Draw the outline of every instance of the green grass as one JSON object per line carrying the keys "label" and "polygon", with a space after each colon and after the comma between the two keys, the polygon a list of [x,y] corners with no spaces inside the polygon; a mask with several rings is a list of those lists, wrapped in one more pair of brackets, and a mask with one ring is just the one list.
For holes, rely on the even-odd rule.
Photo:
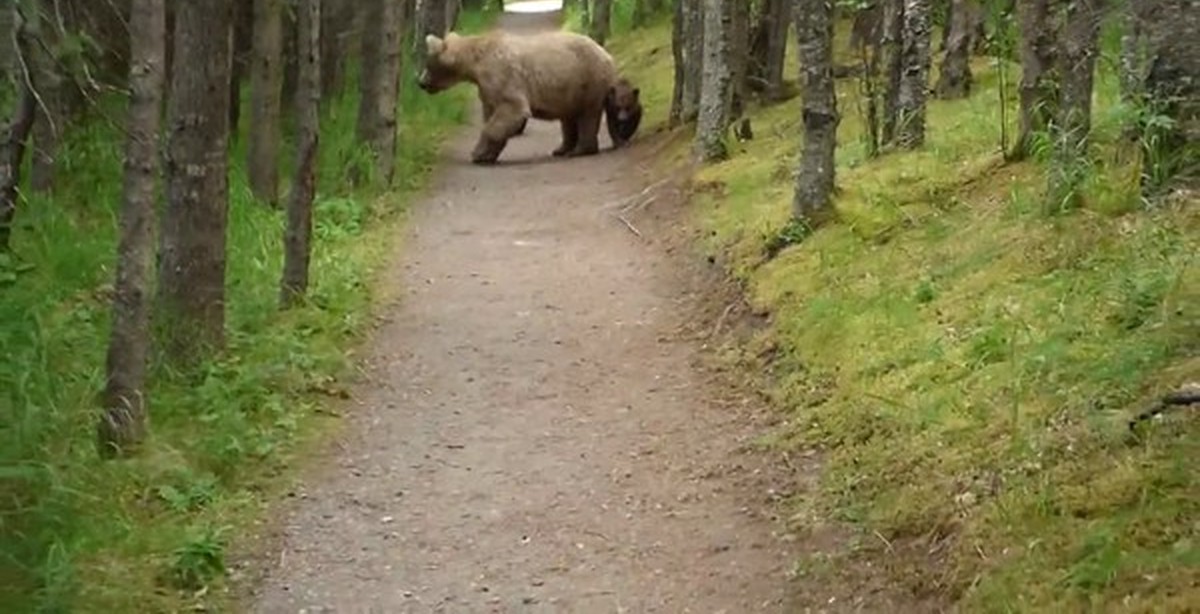
{"label": "green grass", "polygon": [[[394,250],[395,231],[409,202],[423,189],[443,137],[466,121],[472,92],[460,90],[435,98],[420,92],[406,73],[401,104],[396,187],[389,192],[349,188],[348,172],[366,159],[353,141],[357,96],[349,92],[324,108],[309,305],[283,313],[277,307],[284,215],[252,202],[246,182],[243,138],[232,147],[227,296],[228,351],[194,371],[174,374],[155,361],[150,389],[152,434],[144,454],[127,461],[97,463],[94,439],[95,396],[102,386],[115,249],[116,210],[120,200],[122,135],[119,128],[99,119],[81,126],[66,136],[55,196],[32,198],[19,210],[13,257],[0,262],[0,523],[0,612],[175,612],[197,607],[220,608],[229,597],[223,589],[227,553],[241,547],[267,512],[271,493],[293,474],[311,448],[337,430],[339,422],[326,410],[352,375],[352,351],[362,339],[380,294],[375,277]],[[464,29],[482,28],[491,15],[464,14]]]}
{"label": "green grass", "polygon": [[[786,418],[783,427],[764,438],[767,446],[822,449],[827,463],[817,499],[797,502],[849,523],[868,537],[845,565],[867,556],[913,593],[936,593],[973,612],[1144,611],[1182,611],[1195,602],[1200,574],[1199,424],[1187,409],[1150,428],[1142,440],[1130,440],[1126,419],[1164,391],[1200,377],[1200,282],[1195,259],[1200,250],[1200,214],[1194,196],[1147,208],[1138,200],[1131,170],[1113,161],[1122,110],[1117,103],[1115,78],[1105,62],[1097,81],[1095,161],[1082,191],[1083,209],[1047,216],[1040,202],[1046,176],[1039,163],[1004,164],[999,154],[999,73],[989,59],[976,58],[977,89],[968,100],[931,102],[927,148],[867,159],[853,81],[839,82],[838,221],[769,259],[765,253],[787,223],[801,127],[798,100],[750,111],[757,139],[736,145],[731,160],[699,170],[692,212],[708,238],[703,248],[722,256],[732,274],[746,283],[750,301],[773,312],[772,324],[741,350],[745,365],[762,373],[762,385]],[[647,134],[666,119],[671,89],[670,28],[660,20],[647,29],[619,32],[610,46],[625,72],[643,89]],[[1007,118],[1015,120],[1018,67],[1010,65]],[[681,131],[664,165],[686,159],[687,130]],[[769,349],[770,364],[753,358]],[[798,74],[794,54],[787,75]]]}

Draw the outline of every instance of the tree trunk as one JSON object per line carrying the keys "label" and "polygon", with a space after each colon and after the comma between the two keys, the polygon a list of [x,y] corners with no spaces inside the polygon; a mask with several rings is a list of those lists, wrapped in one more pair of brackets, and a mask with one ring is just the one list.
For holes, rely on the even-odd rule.
{"label": "tree trunk", "polygon": [[839,122],[834,78],[832,45],[834,29],[832,0],[798,0],[795,18],[802,77],[803,120],[804,130],[802,152],[792,205],[793,218],[812,227],[819,225],[832,211],[832,198],[835,182],[836,133]]}
{"label": "tree trunk", "polygon": [[241,112],[241,91],[243,82],[247,74],[255,41],[258,35],[254,21],[254,7],[259,1],[242,1],[235,3],[233,34],[233,54],[231,74],[229,117],[230,133],[234,135],[238,134]]}
{"label": "tree trunk", "polygon": [[111,333],[106,362],[107,381],[102,397],[104,412],[97,426],[99,453],[104,458],[132,452],[144,437],[148,426],[145,374],[150,343],[149,318],[157,186],[160,173],[159,134],[164,83],[165,39],[165,10],[163,0],[134,0],[131,7],[129,28],[131,42],[129,83],[131,92],[126,129],[123,200],[120,213]]}
{"label": "tree trunk", "polygon": [[[10,251],[11,234],[18,201],[21,173],[28,141],[36,113],[36,100],[33,92],[24,80],[18,80],[16,89],[18,93],[10,117],[0,133],[0,253]],[[21,43],[22,48],[27,46]]]}
{"label": "tree trunk", "polygon": [[729,122],[731,123],[742,116],[748,91],[747,76],[749,48],[749,2],[728,2],[727,9],[730,13],[728,34],[730,50],[729,55],[731,83],[731,101],[729,115]]}
{"label": "tree trunk", "polygon": [[764,93],[767,100],[775,101],[784,98],[784,68],[789,30],[793,20],[790,0],[768,0],[769,16],[769,21],[767,25],[767,45],[763,77],[765,81],[765,88]]}
{"label": "tree trunk", "polygon": [[1058,72],[1061,79],[1060,102],[1053,132],[1055,160],[1051,176],[1050,194],[1057,207],[1070,206],[1074,204],[1088,150],[1091,122],[1091,108],[1096,61],[1099,54],[1098,39],[1103,0],[1074,0],[1068,3],[1064,19],[1064,29],[1058,53]]}
{"label": "tree trunk", "polygon": [[696,121],[699,112],[704,61],[704,0],[678,0],[683,3],[684,15],[684,46],[685,72],[682,118],[684,122]]}
{"label": "tree trunk", "polygon": [[684,93],[686,78],[686,70],[684,34],[684,16],[683,5],[686,0],[673,0],[672,32],[671,37],[673,64],[673,86],[668,121],[670,127],[678,126],[683,120]]}
{"label": "tree trunk", "polygon": [[167,349],[174,358],[188,362],[224,345],[224,319],[227,217],[228,213],[228,103],[231,62],[232,8],[229,0],[206,0],[177,4],[174,36],[176,69],[172,75],[171,94],[167,107],[169,129],[166,172],[167,202],[162,221],[159,272],[159,296],[166,319]]}
{"label": "tree trunk", "polygon": [[1200,16],[1195,0],[1162,0],[1146,14],[1149,66],[1141,87],[1149,114],[1172,119],[1170,123],[1159,121],[1143,127],[1143,163],[1142,186],[1147,196],[1161,188],[1172,179],[1182,179],[1194,185],[1200,172],[1200,47],[1195,42],[1200,36]]}
{"label": "tree trunk", "polygon": [[57,156],[62,133],[68,123],[64,101],[67,76],[63,74],[54,56],[61,44],[62,34],[58,28],[61,18],[57,3],[52,0],[39,0],[33,4],[36,8],[27,15],[29,31],[36,43],[29,47],[28,58],[38,105],[32,132],[32,148],[29,188],[35,192],[46,192],[53,189]]}
{"label": "tree trunk", "polygon": [[[365,9],[363,27],[362,65],[360,79],[361,94],[357,128],[358,141],[369,146],[374,156],[376,177],[386,185],[391,185],[394,168],[397,120],[396,115],[400,68],[400,52],[398,8],[394,0],[370,0]],[[423,20],[427,32],[436,33],[435,21],[444,25],[444,20]]]}
{"label": "tree trunk", "polygon": [[904,18],[905,0],[880,0],[883,2],[881,31],[881,51],[885,85],[882,115],[882,142],[887,143],[894,142],[899,116],[899,95],[903,64]]}
{"label": "tree trunk", "polygon": [[700,105],[697,124],[695,151],[696,158],[703,162],[719,161],[728,157],[725,135],[728,124],[733,88],[730,55],[732,51],[731,38],[731,14],[729,0],[704,0],[704,55]]}
{"label": "tree trunk", "polygon": [[1009,158],[1022,159],[1030,153],[1031,140],[1034,133],[1046,129],[1058,106],[1058,80],[1055,74],[1059,0],[1025,0],[1017,3],[1021,34],[1020,55],[1022,74],[1019,90],[1020,103],[1018,137]]}
{"label": "tree trunk", "polygon": [[970,60],[974,34],[980,8],[975,0],[952,0],[947,31],[939,77],[936,87],[937,97],[945,99],[954,99],[967,97],[971,90],[973,78],[970,67]]}
{"label": "tree trunk", "polygon": [[926,113],[931,34],[929,19],[929,0],[905,0],[904,15],[904,30],[902,50],[902,72],[897,101],[897,127],[896,142],[902,149],[913,149],[923,146],[925,139]]}
{"label": "tree trunk", "polygon": [[287,208],[287,227],[284,239],[284,264],[281,282],[281,306],[286,307],[299,303],[308,288],[312,229],[312,206],[316,188],[316,165],[319,142],[320,73],[320,0],[302,0],[299,12],[300,74],[296,113],[298,122],[296,170]]}
{"label": "tree trunk", "polygon": [[278,206],[279,160],[279,149],[281,138],[281,101],[283,12],[283,0],[254,0],[254,37],[251,67],[251,101],[248,151],[248,178],[251,191],[256,199],[272,207]]}
{"label": "tree trunk", "polygon": [[320,75],[321,79],[321,100],[332,99],[343,91],[344,83],[344,67],[348,64],[349,54],[353,51],[346,41],[351,35],[354,7],[350,0],[324,0],[321,8],[322,22],[320,27],[321,59]]}
{"label": "tree trunk", "polygon": [[611,25],[611,0],[594,0],[590,26],[589,35],[599,44],[604,45],[610,33]]}

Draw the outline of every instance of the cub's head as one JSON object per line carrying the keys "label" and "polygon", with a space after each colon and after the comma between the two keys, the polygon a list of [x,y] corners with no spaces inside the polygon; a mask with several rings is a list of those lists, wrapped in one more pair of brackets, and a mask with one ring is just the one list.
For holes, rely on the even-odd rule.
{"label": "cub's head", "polygon": [[611,110],[615,111],[617,120],[624,121],[629,120],[635,111],[640,109],[640,89],[633,86],[627,79],[621,79],[609,89],[606,102]]}
{"label": "cub's head", "polygon": [[462,37],[453,32],[449,32],[444,39],[431,34],[426,36],[426,62],[418,80],[419,87],[428,93],[433,94],[443,91],[461,82],[464,78],[462,68]]}

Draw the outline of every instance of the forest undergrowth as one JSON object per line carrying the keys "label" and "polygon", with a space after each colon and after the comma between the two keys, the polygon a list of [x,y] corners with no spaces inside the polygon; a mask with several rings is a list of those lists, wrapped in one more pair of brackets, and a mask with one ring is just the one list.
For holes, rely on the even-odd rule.
{"label": "forest undergrowth", "polygon": [[[59,157],[61,179],[51,196],[31,196],[19,212],[11,254],[0,254],[0,589],[0,612],[177,612],[222,603],[227,551],[265,515],[273,494],[303,462],[306,448],[329,438],[340,426],[333,407],[353,373],[353,352],[368,330],[379,295],[375,277],[394,254],[396,231],[410,202],[423,190],[444,139],[467,120],[472,94],[464,88],[435,99],[415,87],[413,62],[408,61],[402,79],[395,180],[391,190],[352,186],[351,173],[370,174],[369,155],[354,140],[359,101],[352,77],[344,93],[323,103],[310,296],[305,306],[283,312],[278,308],[278,282],[283,254],[284,213],[254,201],[246,177],[246,123],[231,145],[227,292],[228,348],[219,356],[188,372],[170,372],[152,359],[150,398],[152,434],[144,453],[129,460],[97,463],[95,430],[109,328],[117,211],[122,196],[120,104],[67,131]],[[488,25],[494,13],[467,12],[460,17],[460,30],[474,32]],[[284,159],[285,178],[292,161]]]}
{"label": "forest undergrowth", "polygon": [[[977,83],[968,99],[930,102],[927,147],[868,156],[858,78],[838,80],[837,221],[806,236],[789,222],[801,129],[800,99],[747,109],[754,137],[730,142],[730,159],[696,170],[690,221],[703,232],[703,250],[725,265],[755,309],[771,313],[770,325],[724,350],[726,363],[751,375],[783,418],[761,443],[775,452],[817,451],[825,461],[820,492],[794,495],[790,527],[801,539],[828,520],[850,527],[853,536],[842,551],[820,553],[796,562],[797,575],[835,582],[868,561],[910,593],[976,612],[1083,611],[1182,612],[1194,606],[1200,585],[1200,486],[1194,459],[1200,457],[1200,425],[1193,410],[1180,409],[1130,428],[1131,419],[1167,392],[1200,379],[1199,210],[1196,193],[1182,188],[1149,204],[1138,195],[1138,172],[1121,148],[1120,133],[1131,111],[1119,102],[1114,64],[1102,61],[1098,70],[1093,145],[1077,209],[1063,210],[1045,204],[1045,146],[1024,162],[1006,162],[1000,136],[1016,132],[1018,65],[978,56],[971,61]],[[625,73],[640,87],[647,112],[640,139],[658,139],[662,171],[690,163],[691,127],[666,130],[672,83],[671,25],[666,17],[639,28],[618,25],[609,46]],[[847,22],[840,22],[834,43],[838,63],[853,65]],[[798,71],[794,49],[789,49],[786,75],[793,80]],[[1106,34],[1105,47],[1110,58],[1118,40]]]}

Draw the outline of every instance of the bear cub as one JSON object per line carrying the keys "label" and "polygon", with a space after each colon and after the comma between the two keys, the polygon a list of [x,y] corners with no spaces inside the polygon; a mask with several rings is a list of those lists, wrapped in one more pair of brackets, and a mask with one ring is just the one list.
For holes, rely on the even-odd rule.
{"label": "bear cub", "polygon": [[627,145],[639,126],[643,111],[639,98],[640,92],[639,88],[635,87],[625,78],[621,78],[609,89],[605,99],[605,116],[607,127],[614,149],[622,147]]}

